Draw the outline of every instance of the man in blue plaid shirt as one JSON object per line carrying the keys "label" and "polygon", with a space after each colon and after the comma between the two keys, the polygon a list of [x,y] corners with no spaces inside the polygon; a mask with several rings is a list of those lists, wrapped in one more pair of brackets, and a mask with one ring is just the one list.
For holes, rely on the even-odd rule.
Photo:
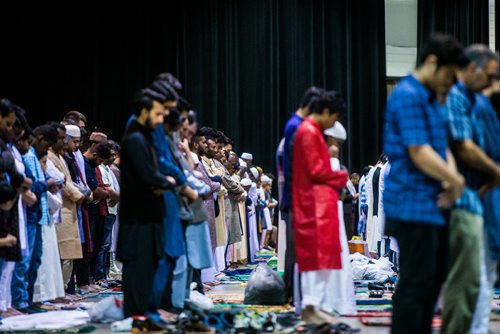
{"label": "man in blue plaid shirt", "polygon": [[[483,209],[479,195],[481,187],[489,188],[500,184],[500,167],[484,151],[484,128],[477,114],[475,107],[478,92],[489,86],[498,73],[498,61],[494,52],[484,45],[472,45],[465,50],[466,62],[458,73],[458,81],[451,90],[444,112],[451,145],[456,156],[459,171],[466,177],[466,189],[453,208],[450,218],[450,270],[447,278],[444,298],[443,321],[442,333],[451,333],[468,332],[470,328],[474,332],[488,332],[488,318],[483,311],[489,302],[489,297],[478,299],[487,289],[485,266],[483,232]],[[488,181],[485,186],[484,179]]]}
{"label": "man in blue plaid shirt", "polygon": [[445,124],[436,95],[445,96],[452,85],[458,65],[463,59],[463,49],[460,43],[451,36],[437,34],[430,37],[419,58],[419,65],[414,73],[401,80],[388,101],[385,119],[385,132],[384,151],[388,156],[391,163],[391,170],[385,182],[384,204],[386,215],[386,232],[397,239],[400,249],[400,275],[397,289],[393,297],[392,333],[431,333],[431,326],[435,304],[442,285],[446,277],[446,265],[448,244],[447,219],[444,209],[451,207],[453,203],[462,193],[464,186],[464,179],[456,170],[454,159],[449,149]]}

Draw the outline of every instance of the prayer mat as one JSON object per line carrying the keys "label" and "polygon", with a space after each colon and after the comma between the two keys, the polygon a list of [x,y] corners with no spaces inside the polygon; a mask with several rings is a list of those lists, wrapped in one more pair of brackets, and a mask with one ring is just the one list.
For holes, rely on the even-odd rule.
{"label": "prayer mat", "polygon": [[391,326],[392,322],[391,317],[362,317],[364,318],[360,318],[360,321],[363,325],[368,326],[380,326],[387,327]]}
{"label": "prayer mat", "polygon": [[386,305],[357,305],[357,308],[358,312],[362,312],[366,311],[377,312],[392,311],[392,305],[388,304],[384,304]]}
{"label": "prayer mat", "polygon": [[[381,316],[377,317],[364,317],[360,318],[360,321],[363,325],[368,326],[382,326],[387,327],[391,326],[392,322],[392,318],[389,316]],[[436,316],[433,319],[432,324],[432,328],[435,329],[440,329],[442,323],[440,318]]]}
{"label": "prayer mat", "polygon": [[224,271],[224,274],[230,277],[238,275],[250,275],[254,269],[255,268],[244,268],[242,269],[228,270]]}
{"label": "prayer mat", "polygon": [[362,312],[357,311],[359,312],[355,315],[346,315],[343,317],[352,318],[360,318],[379,317],[392,317],[392,312],[388,311],[360,311]]}
{"label": "prayer mat", "polygon": [[356,300],[356,304],[359,305],[391,305],[392,301],[381,298],[369,298],[371,299]]}
{"label": "prayer mat", "polygon": [[241,294],[237,293],[233,293],[229,294],[229,293],[224,294],[218,293],[214,293],[210,294],[207,294],[207,297],[211,298],[215,304],[243,304],[244,300],[244,296]]}
{"label": "prayer mat", "polygon": [[225,303],[215,304],[216,309],[226,310],[235,309],[242,309],[262,313],[262,312],[283,313],[294,312],[295,308],[287,304],[287,305],[278,306],[256,305],[235,304]]}

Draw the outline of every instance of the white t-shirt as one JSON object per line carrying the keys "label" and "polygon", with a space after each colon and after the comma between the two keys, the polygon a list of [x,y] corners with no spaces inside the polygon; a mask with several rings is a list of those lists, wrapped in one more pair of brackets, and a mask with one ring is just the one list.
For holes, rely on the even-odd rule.
{"label": "white t-shirt", "polygon": [[[119,192],[119,186],[114,175],[114,174],[109,167],[102,164],[99,167],[99,168],[101,172],[103,183],[110,188],[116,192]],[[108,204],[112,201],[109,199],[107,200],[108,206],[108,213],[111,214],[117,215],[118,211],[118,204],[113,205],[115,206],[111,206]]]}

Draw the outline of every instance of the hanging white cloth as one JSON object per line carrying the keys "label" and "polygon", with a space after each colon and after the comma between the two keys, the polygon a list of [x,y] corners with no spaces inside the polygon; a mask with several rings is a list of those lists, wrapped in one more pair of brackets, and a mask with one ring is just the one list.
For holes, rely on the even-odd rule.
{"label": "hanging white cloth", "polygon": [[385,177],[390,169],[390,165],[387,161],[385,164],[380,163],[370,170],[367,179],[366,189],[368,205],[368,212],[366,234],[366,239],[368,246],[369,252],[378,252],[378,242],[382,241],[385,235],[385,213],[383,203],[383,196],[385,184]]}

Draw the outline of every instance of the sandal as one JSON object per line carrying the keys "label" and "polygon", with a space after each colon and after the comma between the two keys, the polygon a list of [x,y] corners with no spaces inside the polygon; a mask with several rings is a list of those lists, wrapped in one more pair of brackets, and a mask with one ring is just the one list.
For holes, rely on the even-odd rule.
{"label": "sandal", "polygon": [[369,297],[372,298],[382,298],[384,294],[384,291],[382,290],[370,290],[369,293]]}
{"label": "sandal", "polygon": [[347,324],[345,323],[339,323],[332,326],[332,327],[335,331],[334,333],[338,334],[342,334],[357,333],[361,331],[361,329],[359,328],[353,328]]}

